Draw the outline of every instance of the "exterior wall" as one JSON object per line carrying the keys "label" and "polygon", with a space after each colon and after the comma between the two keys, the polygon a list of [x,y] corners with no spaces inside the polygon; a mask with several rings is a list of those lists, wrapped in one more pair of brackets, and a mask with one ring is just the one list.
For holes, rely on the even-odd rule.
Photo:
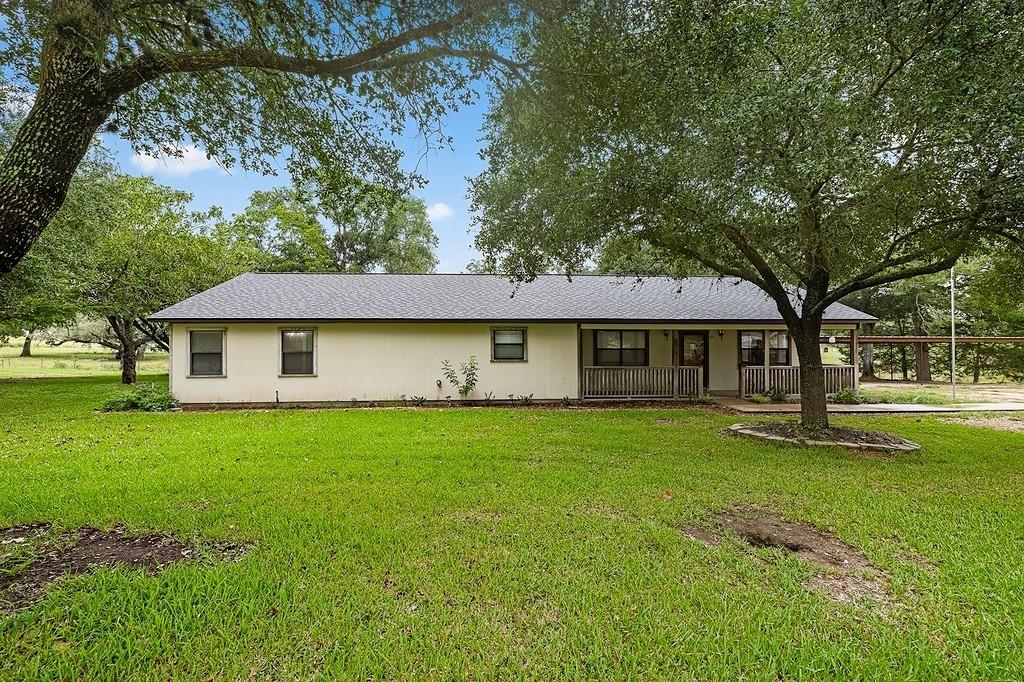
{"label": "exterior wall", "polygon": [[712,329],[709,333],[709,385],[708,390],[716,393],[721,392],[735,393],[739,391],[738,348],[738,329],[723,329],[724,334],[720,337],[717,329]]}
{"label": "exterior wall", "polygon": [[[579,385],[577,324],[398,323],[347,323],[291,324],[267,323],[191,324],[176,323],[171,328],[170,388],[182,403],[315,402],[393,400],[423,396],[432,401],[458,395],[456,390],[443,381],[439,365],[446,359],[457,367],[473,353],[479,361],[479,383],[471,398],[482,398],[490,391],[496,399],[532,394],[537,399],[579,398]],[[651,366],[672,366],[672,330],[708,330],[709,378],[707,389],[720,394],[739,392],[738,335],[740,330],[784,329],[784,325],[667,325],[657,328],[635,325],[583,324],[582,329],[582,365],[593,365],[593,329],[649,329],[649,359]],[[225,377],[189,377],[188,336],[189,329],[225,329]],[[316,376],[280,376],[280,330],[291,328],[316,329],[315,352]],[[492,327],[527,328],[527,362],[491,362],[491,331]],[[791,361],[795,366],[800,361],[791,342]],[[442,378],[443,388],[435,384]]]}
{"label": "exterior wall", "polygon": [[[430,400],[458,397],[456,390],[443,381],[440,368],[442,360],[449,360],[456,368],[473,353],[479,362],[479,383],[471,398],[482,398],[491,391],[497,399],[532,394],[537,399],[578,398],[577,326],[573,324],[399,323],[346,323],[290,324],[267,323],[173,324],[171,336],[171,391],[184,403],[295,402],[391,400],[422,395]],[[188,377],[188,333],[189,329],[225,329],[225,377]],[[280,329],[316,329],[315,354],[316,376],[280,376]],[[498,327],[527,328],[527,362],[491,362],[491,328]],[[442,378],[443,389],[436,387],[437,380]]]}

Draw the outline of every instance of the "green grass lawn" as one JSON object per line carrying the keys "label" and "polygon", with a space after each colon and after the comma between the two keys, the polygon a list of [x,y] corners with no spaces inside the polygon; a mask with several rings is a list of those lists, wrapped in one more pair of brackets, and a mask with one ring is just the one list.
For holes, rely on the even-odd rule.
{"label": "green grass lawn", "polygon": [[954,404],[956,402],[952,398],[934,391],[921,390],[879,389],[861,389],[860,394],[866,398],[869,403],[923,404],[938,405]]}
{"label": "green grass lawn", "polygon": [[[20,339],[15,339],[6,344],[0,344],[0,379],[19,378],[106,376],[119,376],[121,371],[120,364],[115,358],[113,352],[98,345],[67,344],[60,346],[50,346],[40,343],[33,344],[31,358],[19,358],[22,346]],[[138,369],[140,373],[166,373],[168,365],[168,353],[151,351],[140,361]]]}
{"label": "green grass lawn", "polygon": [[[250,678],[425,678],[904,679],[1018,679],[1024,665],[1024,443],[1019,434],[944,423],[933,417],[844,417],[839,423],[895,432],[923,444],[922,452],[893,459],[856,457],[841,451],[769,446],[720,434],[736,417],[698,410],[435,409],[102,414],[92,410],[119,388],[111,377],[0,381],[0,526],[50,519],[62,527],[126,525],[130,530],[168,532],[187,540],[246,542],[249,551],[239,562],[177,564],[156,575],[110,568],[52,585],[42,602],[13,616],[0,616],[0,679]],[[831,530],[892,575],[890,607],[838,604],[804,586],[814,569],[776,549],[749,549],[735,540],[711,549],[678,530],[732,503],[753,503]]]}

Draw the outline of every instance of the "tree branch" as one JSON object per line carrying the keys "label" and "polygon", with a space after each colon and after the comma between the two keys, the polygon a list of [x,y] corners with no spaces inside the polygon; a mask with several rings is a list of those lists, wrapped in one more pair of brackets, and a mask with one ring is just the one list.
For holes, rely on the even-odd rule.
{"label": "tree branch", "polygon": [[142,333],[145,338],[143,342],[152,342],[165,351],[170,351],[166,329],[152,323],[147,320],[141,319],[135,319],[132,323],[135,329]]}
{"label": "tree branch", "polygon": [[452,57],[482,59],[486,58],[509,67],[517,65],[511,59],[486,51],[462,50],[441,46],[425,48],[412,52],[394,54],[406,46],[421,40],[438,36],[474,18],[485,10],[505,4],[508,0],[482,0],[469,8],[445,18],[422,25],[376,43],[372,46],[344,56],[316,58],[294,56],[250,46],[239,46],[220,49],[189,52],[172,52],[144,54],[131,62],[108,73],[103,80],[109,95],[116,98],[160,76],[172,73],[192,73],[227,68],[252,68],[311,76],[347,77],[358,73],[406,66],[447,56]]}
{"label": "tree branch", "polygon": [[750,243],[737,227],[726,224],[720,224],[719,229],[726,237],[752,265],[760,276],[760,282],[751,280],[773,299],[779,307],[780,312],[785,319],[789,313],[795,321],[798,317],[790,298],[790,294],[776,275],[774,271],[761,255]]}

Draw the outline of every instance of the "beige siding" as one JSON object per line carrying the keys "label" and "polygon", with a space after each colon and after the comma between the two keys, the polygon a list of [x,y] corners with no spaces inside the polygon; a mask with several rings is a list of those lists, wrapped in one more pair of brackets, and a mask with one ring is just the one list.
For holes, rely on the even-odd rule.
{"label": "beige siding", "polygon": [[[336,323],[313,325],[250,323],[240,324],[172,325],[170,374],[172,391],[184,403],[282,402],[372,400],[392,400],[419,395],[433,401],[458,392],[444,381],[439,367],[446,358],[457,366],[474,353],[480,366],[478,388],[471,397],[480,399],[489,391],[498,399],[531,394],[537,399],[577,398],[578,394],[577,328],[575,324],[508,324],[504,327],[525,327],[528,331],[528,362],[491,363],[490,333],[493,325],[482,323]],[[709,342],[709,390],[720,394],[739,391],[738,360],[738,334],[740,329],[766,329],[765,325],[731,326],[670,325],[649,330],[650,365],[672,366],[672,332],[680,329],[707,330]],[[226,329],[226,377],[188,377],[188,329]],[[316,328],[316,377],[279,377],[281,328]],[[646,329],[643,325],[584,325],[582,331],[583,365],[593,365],[593,329]],[[794,348],[790,347],[793,364],[799,364]],[[442,378],[442,389],[435,383]],[[780,324],[769,329],[784,329]]]}
{"label": "beige siding", "polygon": [[717,329],[711,329],[709,333],[709,390],[715,392],[735,392],[739,390],[738,351],[738,329],[722,329],[724,333],[720,336]]}
{"label": "beige siding", "polygon": [[[538,399],[576,398],[578,393],[576,324],[501,325],[527,328],[527,362],[491,362],[490,332],[493,325],[480,323],[339,323],[310,325],[261,323],[173,324],[172,333],[171,389],[183,403],[281,402],[371,400],[395,400],[403,395],[442,399],[447,395],[457,396],[457,391],[444,382],[440,369],[442,360],[450,360],[456,367],[474,353],[479,363],[479,384],[472,397],[479,398],[492,391],[496,398],[532,394]],[[187,330],[225,328],[225,377],[188,377]],[[280,377],[280,332],[282,328],[316,328],[316,377]],[[443,389],[435,384],[442,378]]]}

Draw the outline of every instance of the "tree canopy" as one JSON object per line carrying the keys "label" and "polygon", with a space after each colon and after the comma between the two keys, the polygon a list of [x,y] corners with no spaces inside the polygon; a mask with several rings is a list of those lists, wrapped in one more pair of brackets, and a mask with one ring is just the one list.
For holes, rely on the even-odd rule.
{"label": "tree canopy", "polygon": [[253,192],[246,210],[216,226],[216,235],[249,264],[247,269],[266,271],[332,271],[357,273],[377,271],[419,273],[433,272],[437,262],[434,252],[437,240],[422,200],[355,180],[342,201],[331,193],[323,194],[315,184]]}
{"label": "tree canopy", "polygon": [[151,313],[241,273],[246,262],[205,232],[209,216],[189,210],[190,194],[158,185],[150,179],[123,175],[101,168],[76,180],[71,195],[74,200],[66,203],[55,220],[54,229],[35,245],[28,256],[6,280],[28,284],[17,293],[15,306],[43,299],[61,314],[51,319],[34,318],[37,327],[52,323],[64,328],[54,336],[57,341],[67,340],[105,345],[117,353],[122,362],[122,382],[131,383],[135,381],[135,360],[141,348],[152,343],[166,347],[164,330],[146,320]]}
{"label": "tree canopy", "polygon": [[287,2],[172,0],[137,2],[129,0],[30,0],[0,4],[0,87],[6,106],[14,99],[31,101],[31,108],[0,165],[0,276],[10,271],[49,222],[65,198],[68,184],[95,134],[101,129],[122,136],[139,151],[174,155],[195,144],[227,167],[235,165],[262,173],[277,172],[274,159],[284,154],[288,171],[299,181],[315,175],[324,184],[360,176],[384,185],[401,186],[416,180],[398,168],[400,153],[392,141],[410,124],[435,144],[446,144],[439,122],[445,113],[473,99],[472,82],[495,65],[501,73],[519,74],[523,68],[510,57],[530,24],[530,14],[503,0],[436,0],[429,2],[352,2],[336,0],[298,0]]}
{"label": "tree canopy", "polygon": [[668,4],[648,0],[584,6],[557,28],[551,26],[528,55],[535,68],[530,86],[506,90],[487,123],[486,171],[473,183],[474,203],[481,212],[477,247],[521,278],[549,269],[578,272],[610,236],[630,237],[680,261],[754,282],[774,300],[793,335],[800,355],[804,424],[827,424],[818,342],[823,311],[855,291],[947,269],[961,257],[996,243],[1022,244],[1024,124],[1024,6],[994,0],[970,3],[917,0],[880,0],[747,3],[738,0]]}

